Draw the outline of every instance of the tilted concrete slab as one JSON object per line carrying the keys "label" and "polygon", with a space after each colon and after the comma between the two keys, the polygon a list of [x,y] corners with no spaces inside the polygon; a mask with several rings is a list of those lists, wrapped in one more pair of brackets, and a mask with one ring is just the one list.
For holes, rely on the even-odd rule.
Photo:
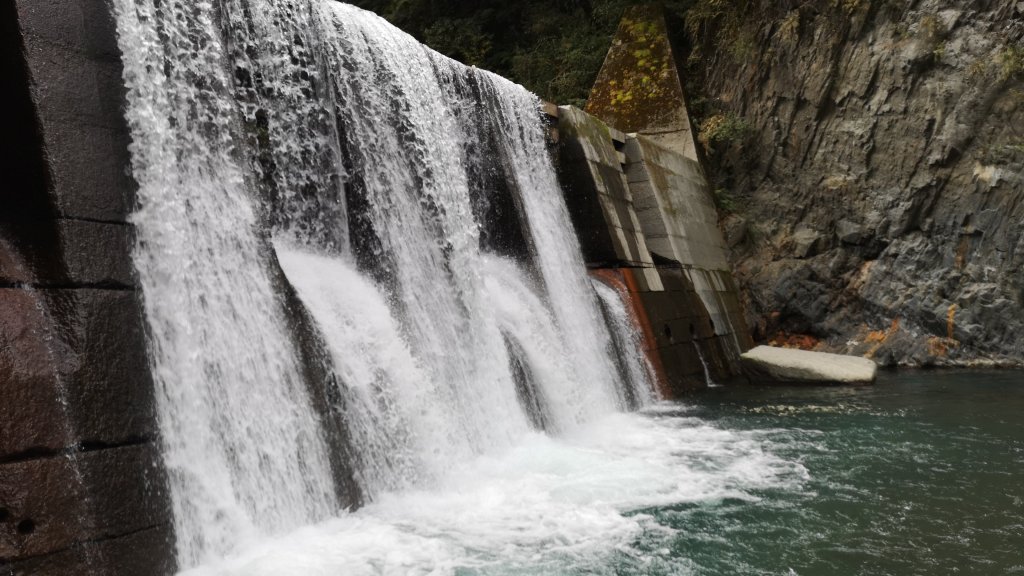
{"label": "tilted concrete slab", "polygon": [[586,112],[625,132],[637,132],[648,136],[662,145],[692,160],[697,160],[694,132],[688,114],[682,82],[670,42],[663,9],[655,5],[642,5],[629,8],[623,18],[587,101]]}
{"label": "tilted concrete slab", "polygon": [[877,374],[877,363],[866,358],[767,346],[759,346],[741,355],[741,360],[744,373],[753,383],[786,384],[870,384],[875,381]]}

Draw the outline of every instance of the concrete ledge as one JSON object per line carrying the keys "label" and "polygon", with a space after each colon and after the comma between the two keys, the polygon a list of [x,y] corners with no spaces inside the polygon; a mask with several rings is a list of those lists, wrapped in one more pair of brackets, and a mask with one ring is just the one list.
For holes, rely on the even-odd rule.
{"label": "concrete ledge", "polygon": [[877,364],[873,361],[865,358],[766,346],[759,346],[741,355],[741,361],[744,374],[754,383],[835,385],[842,384],[870,384],[875,381],[877,373]]}

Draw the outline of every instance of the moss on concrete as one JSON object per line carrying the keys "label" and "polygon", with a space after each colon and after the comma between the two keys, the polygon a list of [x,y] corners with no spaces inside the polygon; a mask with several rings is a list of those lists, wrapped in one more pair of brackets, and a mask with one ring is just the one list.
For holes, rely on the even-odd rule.
{"label": "moss on concrete", "polygon": [[671,129],[684,122],[688,127],[682,89],[661,8],[649,6],[638,6],[630,9],[623,18],[609,52],[588,100],[586,111],[624,132],[641,132],[652,129]]}

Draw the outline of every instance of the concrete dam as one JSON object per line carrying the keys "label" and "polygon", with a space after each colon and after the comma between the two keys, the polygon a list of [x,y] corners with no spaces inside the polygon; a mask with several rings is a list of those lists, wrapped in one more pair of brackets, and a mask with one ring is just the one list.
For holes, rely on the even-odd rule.
{"label": "concrete dam", "polygon": [[[304,534],[313,547],[327,532],[305,533],[313,524],[343,534],[341,556],[316,555],[316,566],[375,566],[361,534],[409,551],[487,566],[489,556],[517,554],[476,536],[559,504],[510,500],[499,521],[452,515],[462,504],[423,492],[450,486],[452,469],[486,486],[493,454],[554,454],[590,467],[588,451],[560,439],[618,431],[655,451],[665,438],[637,430],[627,414],[739,376],[739,355],[752,347],[712,197],[686,116],[684,97],[660,14],[640,10],[623,24],[624,39],[610,54],[588,110],[547,104],[507,79],[449,60],[364,10],[331,1],[225,0],[219,3],[142,0],[64,3],[39,0],[9,0],[0,16],[0,74],[10,81],[11,123],[0,157],[8,181],[0,212],[0,574],[229,574],[304,573],[245,558],[264,541]],[[641,92],[614,93],[615,68],[630,67],[629,42],[655,46],[654,105],[671,113],[647,118]],[[664,485],[679,455],[665,453],[655,475],[613,477],[653,498],[693,487]],[[426,511],[451,541],[405,532],[396,510]],[[602,515],[590,532],[628,525],[629,519],[597,506]],[[748,457],[742,434],[722,432],[715,445],[736,445],[735,458]],[[582,535],[570,553],[587,555]]]}

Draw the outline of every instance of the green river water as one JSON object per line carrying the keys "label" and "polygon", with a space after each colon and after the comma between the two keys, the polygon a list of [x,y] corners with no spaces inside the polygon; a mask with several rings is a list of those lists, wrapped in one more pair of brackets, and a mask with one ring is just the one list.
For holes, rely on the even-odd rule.
{"label": "green river water", "polygon": [[[797,574],[801,576],[974,574],[979,575],[1024,574],[1024,372],[956,372],[926,371],[881,374],[876,386],[829,388],[716,387],[687,401],[685,412],[727,430],[771,430],[767,440],[774,455],[803,464],[809,477],[799,488],[771,489],[754,493],[755,499],[725,499],[637,511],[655,517],[658,524],[678,529],[670,538],[654,538],[661,556],[685,560],[689,572],[711,575]],[[620,573],[660,572],[656,565],[643,567],[624,560]]]}

